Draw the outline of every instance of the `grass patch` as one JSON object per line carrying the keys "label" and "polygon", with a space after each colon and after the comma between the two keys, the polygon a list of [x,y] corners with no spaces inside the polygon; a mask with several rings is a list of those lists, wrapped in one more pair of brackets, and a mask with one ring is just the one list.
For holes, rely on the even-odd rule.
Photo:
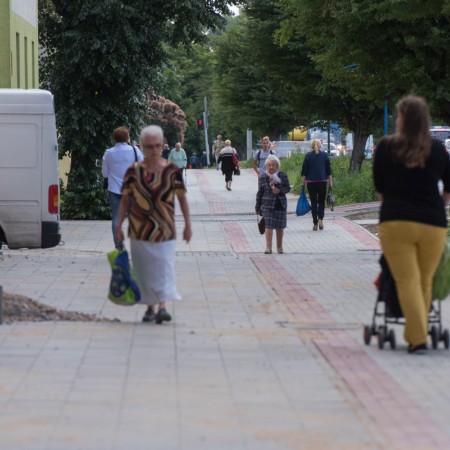
{"label": "grass patch", "polygon": [[[372,161],[364,161],[360,172],[349,172],[349,155],[332,158],[331,163],[333,175],[333,191],[335,195],[337,205],[344,205],[376,201],[375,192],[372,175]],[[293,187],[293,194],[299,194],[301,187],[301,169],[305,154],[294,154],[289,158],[281,159],[281,170],[287,174],[290,182]]]}

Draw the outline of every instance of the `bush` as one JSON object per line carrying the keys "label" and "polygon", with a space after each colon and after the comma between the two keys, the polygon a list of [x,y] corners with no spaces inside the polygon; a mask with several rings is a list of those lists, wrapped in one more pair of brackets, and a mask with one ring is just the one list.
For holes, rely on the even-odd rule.
{"label": "bush", "polygon": [[[335,195],[337,205],[342,205],[358,203],[371,202],[376,200],[372,174],[372,161],[364,161],[360,172],[349,172],[349,155],[332,158],[331,163],[333,175],[333,191]],[[293,187],[292,193],[299,194],[301,187],[301,169],[305,155],[303,154],[295,154],[288,158],[281,160],[281,170],[287,174],[290,182]]]}

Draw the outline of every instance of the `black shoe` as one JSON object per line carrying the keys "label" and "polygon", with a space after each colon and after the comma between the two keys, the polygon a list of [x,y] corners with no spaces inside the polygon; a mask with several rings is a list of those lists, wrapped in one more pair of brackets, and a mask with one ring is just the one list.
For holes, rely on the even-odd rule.
{"label": "black shoe", "polygon": [[164,322],[165,321],[170,322],[172,319],[171,315],[164,309],[160,309],[156,315],[155,319],[156,323],[156,324],[160,324]]}
{"label": "black shoe", "polygon": [[408,353],[422,355],[420,354],[425,354],[427,350],[427,345],[425,344],[420,344],[416,346],[412,346],[411,343],[408,347]]}
{"label": "black shoe", "polygon": [[145,322],[149,322],[154,321],[156,316],[155,315],[153,308],[154,307],[149,307],[146,311],[144,316],[143,317],[142,321]]}

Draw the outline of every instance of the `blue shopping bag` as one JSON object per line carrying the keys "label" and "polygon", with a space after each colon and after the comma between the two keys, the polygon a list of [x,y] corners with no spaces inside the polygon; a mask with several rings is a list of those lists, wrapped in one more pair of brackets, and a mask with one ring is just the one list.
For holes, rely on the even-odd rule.
{"label": "blue shopping bag", "polygon": [[308,213],[311,209],[311,207],[306,195],[304,187],[303,186],[297,203],[296,210],[296,215],[298,216],[302,216]]}
{"label": "blue shopping bag", "polygon": [[117,249],[107,254],[107,258],[111,266],[112,272],[108,295],[108,299],[117,304],[121,305],[132,306],[141,300],[141,295],[136,281],[134,275],[133,270],[130,264],[127,251]]}

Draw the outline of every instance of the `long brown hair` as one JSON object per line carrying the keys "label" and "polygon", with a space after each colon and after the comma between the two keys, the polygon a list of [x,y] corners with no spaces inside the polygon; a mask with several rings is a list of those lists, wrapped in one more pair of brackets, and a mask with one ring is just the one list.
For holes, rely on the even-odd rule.
{"label": "long brown hair", "polygon": [[423,98],[411,95],[400,100],[396,106],[400,124],[396,133],[392,138],[394,144],[393,148],[395,158],[409,168],[420,167],[424,167],[431,150],[430,119],[427,103]]}

